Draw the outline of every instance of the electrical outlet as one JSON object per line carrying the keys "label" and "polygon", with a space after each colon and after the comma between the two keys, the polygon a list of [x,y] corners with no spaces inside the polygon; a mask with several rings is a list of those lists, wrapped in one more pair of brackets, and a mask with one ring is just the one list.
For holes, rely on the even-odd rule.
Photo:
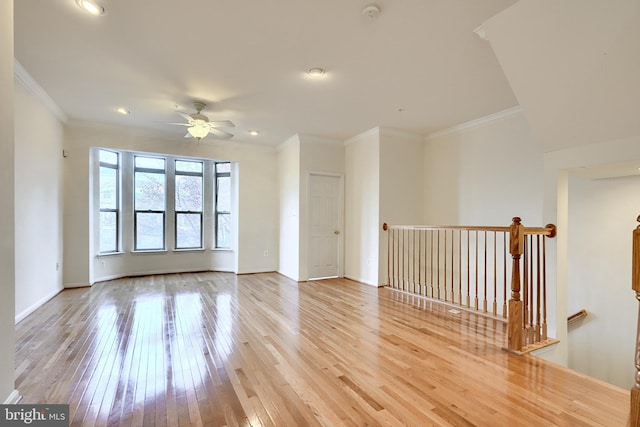
{"label": "electrical outlet", "polygon": [[265,250],[263,253],[264,257],[267,257],[269,254],[268,250]]}

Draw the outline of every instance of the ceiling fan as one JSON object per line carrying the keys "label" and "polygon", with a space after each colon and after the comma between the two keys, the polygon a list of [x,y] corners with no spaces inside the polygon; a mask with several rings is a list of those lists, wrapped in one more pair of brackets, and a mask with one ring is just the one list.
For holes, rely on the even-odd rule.
{"label": "ceiling fan", "polygon": [[175,111],[188,121],[185,123],[164,123],[171,125],[183,126],[187,127],[187,133],[185,134],[185,138],[194,138],[198,141],[210,134],[222,138],[227,139],[233,137],[233,134],[227,132],[219,129],[221,127],[236,127],[232,122],[227,120],[219,121],[210,121],[208,117],[200,112],[206,107],[205,103],[198,101],[194,101],[193,104],[196,111],[195,113],[189,114],[179,111]]}

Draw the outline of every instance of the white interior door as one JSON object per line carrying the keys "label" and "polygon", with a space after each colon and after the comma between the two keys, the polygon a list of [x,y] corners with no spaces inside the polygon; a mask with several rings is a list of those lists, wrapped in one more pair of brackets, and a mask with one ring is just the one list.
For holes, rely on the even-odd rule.
{"label": "white interior door", "polygon": [[308,256],[308,272],[309,278],[318,278],[339,277],[341,272],[342,247],[343,243],[342,234],[343,215],[342,190],[343,181],[341,176],[310,173],[308,183],[308,217],[309,221]]}

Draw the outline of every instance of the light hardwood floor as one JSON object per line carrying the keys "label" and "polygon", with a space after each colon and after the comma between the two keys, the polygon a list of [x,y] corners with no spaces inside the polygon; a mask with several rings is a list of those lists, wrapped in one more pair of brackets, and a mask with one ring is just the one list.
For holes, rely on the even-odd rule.
{"label": "light hardwood floor", "polygon": [[297,283],[275,273],[238,276],[211,272],[142,277],[98,283],[91,288],[65,290],[16,326],[16,386],[26,403],[69,403],[73,425],[148,426],[255,426],[355,425],[470,426],[623,426],[627,419],[629,392],[530,356],[515,356],[504,352],[504,324],[467,313],[452,314],[446,307],[342,279]]}

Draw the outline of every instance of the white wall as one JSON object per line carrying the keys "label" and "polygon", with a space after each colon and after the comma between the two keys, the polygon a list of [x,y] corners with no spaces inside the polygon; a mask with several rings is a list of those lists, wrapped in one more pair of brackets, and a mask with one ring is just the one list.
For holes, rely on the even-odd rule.
{"label": "white wall", "polygon": [[[422,224],[423,218],[424,176],[424,146],[423,137],[382,128],[380,128],[380,223],[403,225],[417,225]],[[387,232],[382,229],[382,224],[379,224],[377,230],[379,234],[378,283],[381,286],[388,284],[387,270],[388,250]]]}
{"label": "white wall", "polygon": [[[193,144],[181,138],[169,139],[164,135],[122,127],[82,123],[77,123],[65,129],[65,146],[68,156],[65,160],[65,185],[64,286],[82,286],[113,275],[125,266],[126,274],[171,272],[219,268],[225,263],[238,274],[276,270],[278,249],[277,160],[276,150],[235,141],[204,141],[199,144]],[[237,217],[238,239],[234,241],[233,258],[224,253],[208,250],[203,253],[174,253],[147,255],[139,254],[123,256],[96,257],[96,245],[91,242],[91,217],[89,213],[90,171],[90,147],[101,147],[146,152],[172,154],[237,162],[234,170],[239,189],[237,197]]]}
{"label": "white wall", "polygon": [[[621,167],[637,161],[640,167],[640,136],[545,153],[532,134],[526,121],[520,113],[504,115],[470,127],[462,126],[457,130],[428,139],[425,154],[425,222],[432,224],[465,224],[508,225],[513,215],[521,216],[525,225],[538,226],[554,222],[558,227],[558,237],[547,240],[547,270],[549,303],[547,316],[550,336],[560,339],[560,343],[539,356],[627,388],[632,380],[637,308],[630,282],[631,232],[640,209],[639,189],[635,178],[601,181],[580,181],[575,176],[593,173],[614,173]],[[584,322],[567,333],[567,316],[584,307],[591,313]]]}
{"label": "white wall", "polygon": [[[572,201],[575,197],[584,198],[584,191],[580,190],[576,196],[572,193],[578,189],[574,177],[587,175],[592,171],[609,171],[613,173],[617,170],[616,166],[627,165],[631,162],[637,162],[636,169],[640,164],[640,136],[636,136],[573,148],[545,153],[545,188],[544,217],[546,221],[555,223],[558,227],[558,232],[555,256],[557,272],[549,273],[555,275],[557,283],[557,306],[555,316],[558,320],[555,335],[561,342],[556,353],[549,359],[566,366],[571,358],[575,367],[586,367],[589,363],[579,354],[570,354],[570,344],[565,320],[575,306],[569,290],[583,285],[572,282],[576,268],[587,268],[584,263],[577,267],[569,262],[572,257],[571,252],[576,245],[582,245],[589,248],[597,247],[601,242],[596,239],[592,240],[591,233],[577,237],[572,230],[574,226],[569,217]],[[606,298],[595,301],[591,309],[601,315],[591,317],[588,322],[590,330],[600,329],[605,321],[604,316],[617,316],[611,309],[611,298]],[[623,359],[627,357],[625,348],[628,344],[622,345],[614,333],[607,333],[600,337],[600,350],[613,349],[617,355],[612,357]],[[631,214],[624,223],[628,226],[627,236],[621,236],[622,242],[618,245],[625,245],[630,242],[632,230],[635,226],[635,218],[639,212],[626,212],[626,205],[634,201],[628,201],[621,205],[620,213],[617,213],[617,206],[612,206],[611,216],[618,218]],[[630,271],[623,268],[612,270],[608,279],[609,283],[627,283],[629,290],[628,298],[633,299],[630,281]],[[611,252],[603,252],[597,261],[601,268],[618,265],[620,252],[616,250]],[[628,367],[610,364],[617,372],[606,374],[611,378],[625,377]],[[619,328],[635,328],[636,318],[634,317],[630,324],[618,325]],[[589,288],[582,289],[587,293],[598,292]],[[633,357],[625,362],[632,367]],[[630,246],[626,258],[631,258]],[[594,371],[593,376],[602,374]],[[600,228],[606,224],[597,224]],[[584,373],[592,375],[590,371]]]}
{"label": "white wall", "polygon": [[558,227],[558,237],[546,241],[547,259],[551,261],[547,265],[547,319],[549,336],[560,339],[560,344],[537,354],[542,357],[566,365],[566,288],[566,282],[560,285],[561,266],[556,260],[556,248],[564,244],[563,237],[567,227],[556,215],[556,186],[552,189],[554,197],[546,197],[548,170],[546,166],[542,147],[535,138],[523,114],[516,108],[469,122],[428,138],[425,151],[425,196],[424,201],[425,223],[432,225],[476,225],[509,226],[514,216],[521,216],[524,226],[543,226],[551,222]]}
{"label": "white wall", "polygon": [[[482,24],[499,61],[537,140],[544,147],[544,200],[543,222],[557,224],[559,234],[547,255],[557,259],[547,277],[555,278],[557,304],[549,321],[556,327],[551,332],[561,342],[547,358],[565,366],[571,359],[574,366],[588,367],[591,362],[569,349],[566,319],[575,301],[570,289],[583,283],[573,283],[576,267],[567,262],[578,246],[595,247],[600,244],[594,235],[577,237],[571,229],[575,226],[569,217],[575,184],[571,177],[583,175],[584,170],[638,160],[640,123],[637,119],[640,102],[640,86],[636,83],[640,65],[640,51],[636,43],[640,35],[640,3],[636,0],[612,2],[572,0],[558,2],[551,0],[520,0],[511,7]],[[614,334],[604,334],[600,349],[616,349],[616,356],[625,351],[617,341],[609,338]],[[587,322],[591,330],[604,329],[604,317],[592,317]],[[600,266],[617,265],[610,252],[596,261]],[[598,312],[608,311],[605,300],[596,301]],[[614,272],[609,281],[616,282],[628,272]],[[591,287],[583,289],[586,294],[598,293]],[[606,374],[611,379],[619,374]]]}
{"label": "white wall", "polygon": [[279,203],[280,208],[279,213],[280,228],[279,235],[279,265],[278,272],[294,280],[300,280],[299,268],[300,212],[300,144],[298,135],[294,135],[282,144],[278,150],[278,169]]}
{"label": "white wall", "polygon": [[380,144],[379,129],[375,128],[348,140],[345,147],[345,277],[364,283],[376,286],[379,284],[378,259],[379,254],[380,198]]}
{"label": "white wall", "polygon": [[308,251],[307,188],[307,181],[310,172],[328,173],[339,175],[344,175],[344,149],[341,142],[307,135],[300,135],[296,134],[283,143],[278,148],[278,167],[280,206],[280,258],[279,273],[298,281],[309,280],[307,255]]}
{"label": "white wall", "polygon": [[6,403],[14,403],[18,393],[14,390],[14,354],[15,344],[14,323],[15,303],[14,220],[14,84],[13,25],[13,1],[2,1],[0,5],[0,91],[1,95],[0,100],[0,198],[3,204],[3,211],[0,217],[0,329],[2,330],[0,350],[0,401]]}
{"label": "white wall", "polygon": [[568,314],[574,313],[585,308],[589,314],[585,319],[569,326],[568,338],[569,354],[568,367],[629,390],[634,382],[634,357],[638,304],[631,289],[631,273],[632,231],[637,225],[635,219],[640,212],[640,175],[630,177],[594,180],[569,177],[568,254]]}
{"label": "white wall", "polygon": [[424,220],[427,225],[510,225],[513,216],[520,216],[525,226],[542,226],[543,174],[543,150],[532,136],[530,128],[520,112],[507,110],[503,115],[489,117],[474,126],[428,138],[425,151],[425,177]]}
{"label": "white wall", "polygon": [[16,322],[22,319],[59,292],[62,288],[62,212],[63,202],[62,179],[62,165],[63,126],[42,103],[20,83],[16,80],[15,91],[15,190],[17,196],[15,203],[15,302]]}

